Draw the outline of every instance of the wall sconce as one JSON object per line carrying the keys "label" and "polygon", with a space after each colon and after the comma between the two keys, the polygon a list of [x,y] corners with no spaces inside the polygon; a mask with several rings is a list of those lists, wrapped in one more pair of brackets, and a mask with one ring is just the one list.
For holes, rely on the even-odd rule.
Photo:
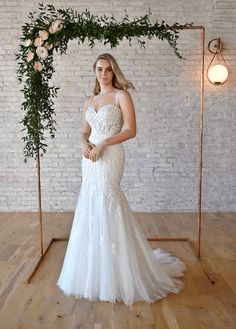
{"label": "wall sconce", "polygon": [[[208,49],[210,53],[214,54],[214,55],[207,69],[207,77],[209,82],[217,86],[224,84],[227,81],[228,77],[228,68],[223,56],[221,52],[222,50],[222,44],[219,37],[210,41],[208,45]],[[221,55],[223,62],[224,65],[221,64],[223,63],[219,61],[217,56],[218,56]],[[216,61],[217,63],[211,66],[212,62],[216,56]],[[214,50],[211,47],[217,48]]]}

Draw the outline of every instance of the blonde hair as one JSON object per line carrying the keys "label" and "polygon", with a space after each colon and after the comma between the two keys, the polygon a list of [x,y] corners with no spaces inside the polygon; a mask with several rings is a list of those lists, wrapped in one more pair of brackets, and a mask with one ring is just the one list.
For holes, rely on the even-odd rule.
{"label": "blonde hair", "polygon": [[[126,79],[124,75],[119,67],[118,63],[112,55],[108,53],[103,53],[98,56],[93,65],[93,69],[95,73],[96,67],[96,63],[97,65],[98,60],[103,59],[107,60],[110,64],[112,68],[113,74],[113,78],[112,83],[114,87],[119,89],[122,90],[135,89],[135,88],[132,82]],[[93,90],[93,94],[95,95],[99,94],[100,90],[100,85],[96,77],[95,84]]]}

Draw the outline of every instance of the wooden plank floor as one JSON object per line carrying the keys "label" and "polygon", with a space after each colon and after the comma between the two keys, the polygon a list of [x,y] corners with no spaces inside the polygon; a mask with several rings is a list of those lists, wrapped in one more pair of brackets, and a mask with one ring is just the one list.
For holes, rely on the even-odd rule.
{"label": "wooden plank floor", "polygon": [[[7,329],[101,329],[232,329],[236,329],[236,246],[235,242],[236,224],[236,213],[202,213],[202,257],[209,265],[216,281],[214,285],[210,283],[188,242],[150,242],[153,249],[159,247],[170,251],[185,262],[187,267],[183,281],[186,285],[184,290],[177,294],[170,294],[165,298],[153,304],[138,302],[133,305],[128,306],[121,302],[114,304],[107,302],[91,302],[85,299],[81,300],[65,296],[56,285],[60,272],[67,245],[67,241],[54,242],[30,284],[24,282],[28,277],[40,254],[38,213],[0,213],[1,228],[0,235],[0,329]],[[175,236],[188,237],[195,241],[197,230],[197,213],[135,213],[137,219],[143,228],[147,237],[154,236]],[[73,213],[43,213],[44,243],[45,248],[53,237],[68,236],[71,228]]]}

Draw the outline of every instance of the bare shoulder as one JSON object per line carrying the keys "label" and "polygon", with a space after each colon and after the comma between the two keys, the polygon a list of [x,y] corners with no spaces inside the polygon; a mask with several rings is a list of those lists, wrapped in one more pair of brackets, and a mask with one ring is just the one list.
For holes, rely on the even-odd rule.
{"label": "bare shoulder", "polygon": [[124,90],[120,90],[117,95],[118,103],[121,103],[119,104],[124,103],[122,104],[132,101],[132,98],[129,92],[130,91]]}
{"label": "bare shoulder", "polygon": [[118,103],[122,110],[122,106],[124,108],[126,108],[134,107],[133,101],[131,96],[129,92],[130,91],[124,90],[120,90],[118,93],[118,98],[117,96]]}
{"label": "bare shoulder", "polygon": [[120,98],[124,98],[122,99],[126,98],[130,98],[131,96],[128,90],[119,90],[118,93],[118,97]]}

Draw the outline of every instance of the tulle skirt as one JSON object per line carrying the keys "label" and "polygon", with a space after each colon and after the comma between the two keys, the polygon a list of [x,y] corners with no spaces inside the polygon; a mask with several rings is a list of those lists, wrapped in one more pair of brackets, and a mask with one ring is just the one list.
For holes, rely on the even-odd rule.
{"label": "tulle skirt", "polygon": [[129,306],[139,300],[151,303],[164,297],[169,293],[179,293],[185,285],[180,279],[186,269],[185,263],[170,253],[160,248],[153,250],[150,246],[141,227],[134,216],[123,192],[118,185],[101,184],[94,189],[93,180],[84,180],[82,184],[78,199],[64,261],[57,285],[66,296],[73,296],[94,301],[98,300],[111,302],[122,301]]}

